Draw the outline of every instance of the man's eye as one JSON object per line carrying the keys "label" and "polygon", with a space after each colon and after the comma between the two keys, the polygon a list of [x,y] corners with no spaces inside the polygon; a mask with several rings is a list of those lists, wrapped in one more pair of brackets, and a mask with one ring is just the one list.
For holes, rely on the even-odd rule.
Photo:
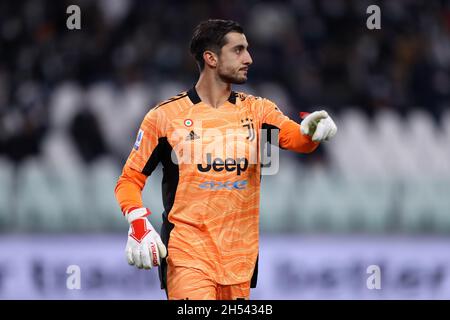
{"label": "man's eye", "polygon": [[240,50],[242,49],[239,48],[235,49],[236,54],[237,53],[240,53],[242,51]]}

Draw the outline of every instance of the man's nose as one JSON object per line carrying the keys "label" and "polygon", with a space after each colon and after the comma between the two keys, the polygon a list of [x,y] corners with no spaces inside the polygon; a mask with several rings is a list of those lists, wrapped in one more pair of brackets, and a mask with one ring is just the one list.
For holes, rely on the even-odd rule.
{"label": "man's nose", "polygon": [[244,64],[249,65],[250,65],[254,62],[253,61],[249,52],[248,51],[245,57]]}

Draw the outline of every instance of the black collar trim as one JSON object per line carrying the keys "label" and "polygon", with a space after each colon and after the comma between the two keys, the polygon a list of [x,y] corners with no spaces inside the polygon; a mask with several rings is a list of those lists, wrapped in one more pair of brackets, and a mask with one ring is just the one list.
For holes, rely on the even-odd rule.
{"label": "black collar trim", "polygon": [[[194,105],[201,102],[201,100],[195,88],[196,87],[192,87],[187,93],[188,96],[191,101]],[[231,91],[228,101],[233,104],[236,104],[236,99],[237,93],[233,91]]]}

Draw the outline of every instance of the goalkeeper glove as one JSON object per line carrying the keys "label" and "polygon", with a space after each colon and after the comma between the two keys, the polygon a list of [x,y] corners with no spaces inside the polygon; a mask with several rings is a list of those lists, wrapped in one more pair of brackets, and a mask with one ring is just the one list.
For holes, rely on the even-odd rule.
{"label": "goalkeeper glove", "polygon": [[313,141],[318,142],[327,141],[333,137],[337,133],[337,128],[334,122],[325,110],[321,111],[316,111],[310,114],[302,112],[300,115],[303,119],[301,123],[301,130],[303,134],[311,136]]}
{"label": "goalkeeper glove", "polygon": [[151,269],[154,266],[160,265],[160,259],[166,258],[167,250],[160,237],[146,217],[150,215],[151,212],[146,208],[136,208],[127,212],[125,216],[127,219],[130,225],[126,247],[126,254],[129,265],[134,265],[139,268]]}

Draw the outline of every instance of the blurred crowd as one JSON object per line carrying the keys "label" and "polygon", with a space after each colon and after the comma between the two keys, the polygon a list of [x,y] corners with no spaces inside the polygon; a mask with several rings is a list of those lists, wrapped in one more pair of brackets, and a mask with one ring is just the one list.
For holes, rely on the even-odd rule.
{"label": "blurred crowd", "polygon": [[[393,1],[334,0],[238,1],[125,0],[69,1],[30,0],[0,2],[0,154],[16,163],[30,155],[39,154],[43,137],[51,130],[49,101],[56,88],[68,82],[86,89],[101,82],[119,91],[134,85],[143,83],[150,88],[158,88],[166,82],[178,82],[188,88],[196,81],[198,70],[187,49],[193,28],[201,21],[210,18],[232,19],[241,23],[248,38],[254,62],[249,73],[249,85],[257,95],[267,94],[277,102],[287,114],[294,118],[298,111],[307,111],[321,106],[337,114],[350,107],[359,109],[370,117],[387,108],[403,115],[413,108],[420,108],[429,112],[439,126],[439,117],[450,105],[450,1],[397,0]],[[69,126],[70,134],[86,162],[115,148],[107,143],[95,114],[81,104]],[[81,10],[81,30],[68,30],[66,26],[67,6],[77,4]],[[376,3],[381,9],[381,30],[370,30],[366,27],[367,7]],[[167,97],[152,94],[147,104],[141,106],[143,115],[150,106]]]}

